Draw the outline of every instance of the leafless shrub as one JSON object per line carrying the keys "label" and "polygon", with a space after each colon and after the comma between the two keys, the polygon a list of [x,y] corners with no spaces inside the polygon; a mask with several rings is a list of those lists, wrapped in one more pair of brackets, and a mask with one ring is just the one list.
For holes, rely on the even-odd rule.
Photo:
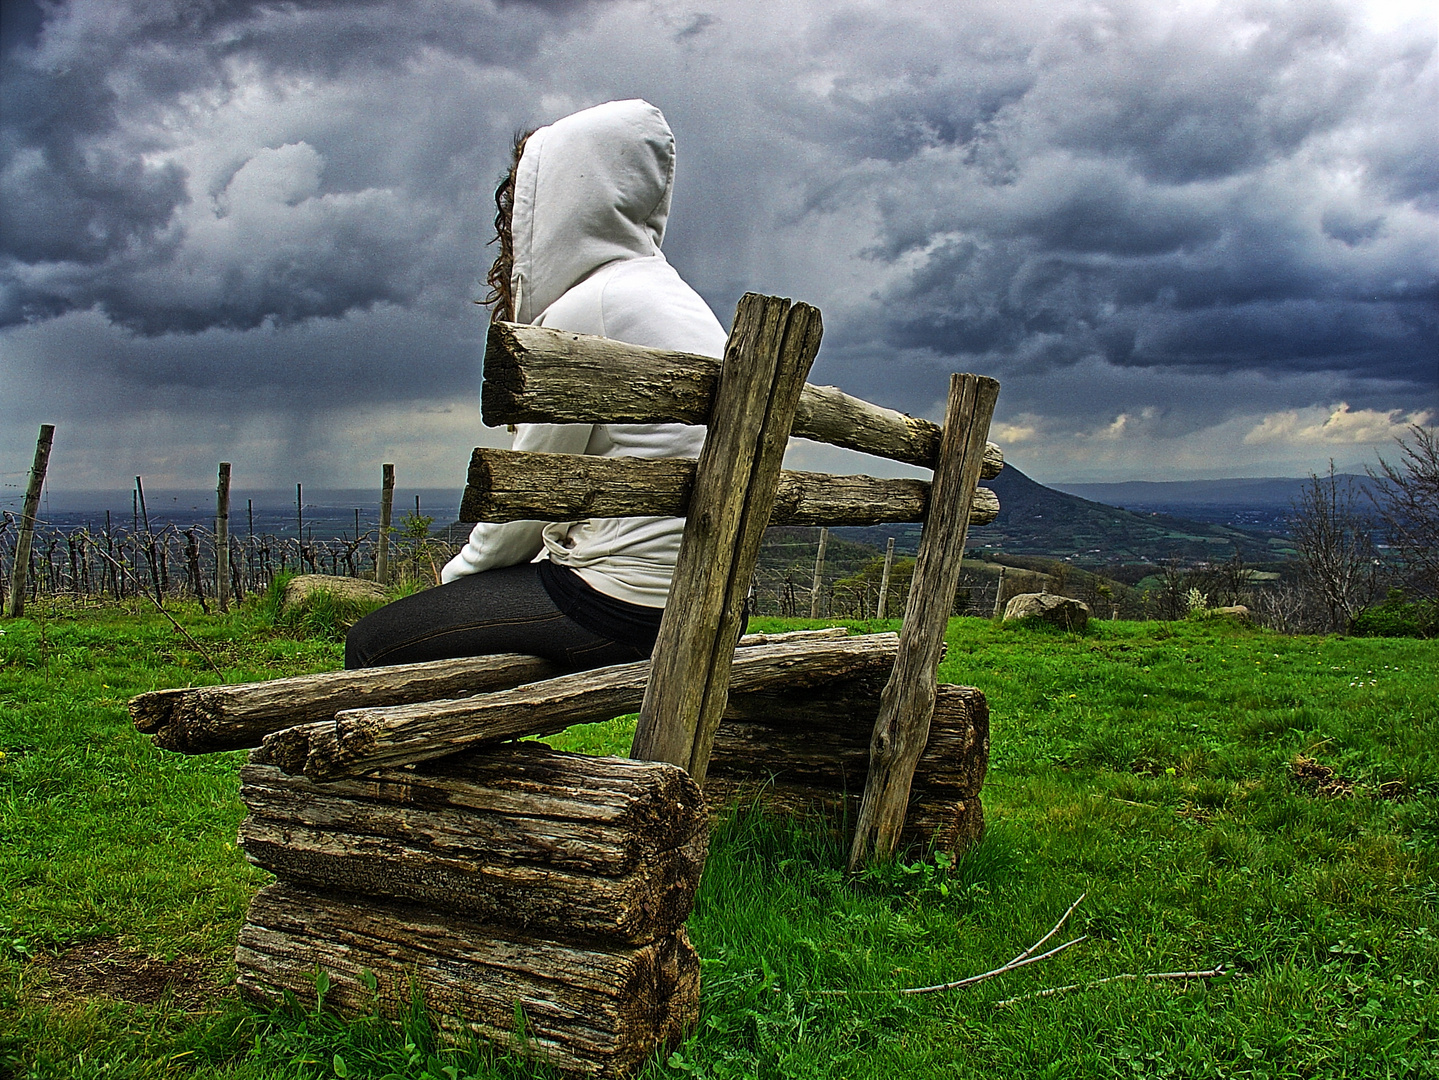
{"label": "leafless shrub", "polygon": [[1366,468],[1372,483],[1369,494],[1382,525],[1388,543],[1401,560],[1398,570],[1409,587],[1419,596],[1439,597],[1439,447],[1435,430],[1411,424],[1410,431],[1412,442],[1396,437],[1402,455],[1394,464],[1379,458],[1379,472]]}
{"label": "leafless shrub", "polygon": [[1332,460],[1324,477],[1313,474],[1294,504],[1291,531],[1303,570],[1303,584],[1311,590],[1326,615],[1323,630],[1345,631],[1379,589],[1381,565],[1372,541],[1369,522],[1358,509],[1359,495],[1352,480],[1336,477]]}

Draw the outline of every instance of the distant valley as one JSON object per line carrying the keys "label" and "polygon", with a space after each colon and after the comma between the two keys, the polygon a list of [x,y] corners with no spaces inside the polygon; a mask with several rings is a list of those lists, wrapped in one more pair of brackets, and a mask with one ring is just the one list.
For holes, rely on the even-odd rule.
{"label": "distant valley", "polygon": [[[1233,479],[1182,481],[1133,481],[1113,483],[1062,483],[1051,485],[1054,490],[1139,513],[1160,513],[1208,523],[1226,524],[1278,536],[1287,535],[1292,507],[1310,480],[1299,478],[1239,478]],[[1336,478],[1342,483],[1353,482],[1356,492],[1364,491],[1369,479],[1365,475],[1340,474]]]}
{"label": "distant valley", "polygon": [[[1279,485],[1291,484],[1296,494],[1302,481],[1256,481],[1271,487],[1253,491],[1250,509],[1270,515],[1276,528],[1238,526],[1200,514],[1176,513],[1184,504],[1172,498],[1162,510],[1136,501],[1129,509],[1075,493],[1080,488],[1133,489],[1134,485],[1068,485],[1073,491],[1063,491],[1041,485],[1011,465],[987,484],[999,497],[1001,509],[996,522],[969,530],[968,548],[1014,555],[1043,556],[1086,566],[1105,566],[1121,563],[1155,563],[1174,558],[1186,563],[1227,561],[1236,554],[1251,564],[1282,561],[1294,554],[1281,529],[1292,497]],[[882,548],[887,537],[895,536],[898,551],[916,551],[920,529],[915,525],[835,529],[843,537]],[[1222,485],[1247,481],[1198,481],[1173,485],[1194,500],[1189,506],[1204,508],[1203,489],[1188,485]],[[1142,488],[1170,489],[1171,484],[1138,484]],[[1130,491],[1119,492],[1128,502]]]}

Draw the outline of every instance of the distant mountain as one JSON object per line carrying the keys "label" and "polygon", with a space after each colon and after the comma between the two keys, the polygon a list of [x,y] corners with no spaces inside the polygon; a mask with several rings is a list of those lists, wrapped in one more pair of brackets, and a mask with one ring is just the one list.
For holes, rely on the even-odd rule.
{"label": "distant mountain", "polygon": [[[985,484],[996,492],[1002,510],[994,523],[969,530],[967,546],[1015,555],[1039,555],[1095,566],[1119,563],[1155,562],[1174,557],[1188,562],[1229,560],[1237,551],[1246,562],[1271,562],[1287,556],[1285,541],[1256,531],[1155,512],[1139,513],[1083,498],[1041,485],[1011,465]],[[834,531],[850,539],[883,546],[886,537],[895,536],[897,549],[911,553],[916,549],[920,530],[918,524],[839,529]]]}
{"label": "distant mountain", "polygon": [[[1269,508],[1288,508],[1299,495],[1304,486],[1310,482],[1308,478],[1236,478],[1232,479],[1158,482],[1150,481],[1132,481],[1112,483],[1058,483],[1051,485],[1052,489],[1121,508],[1150,510],[1165,507],[1198,506],[1223,506]],[[1363,475],[1341,474],[1336,478],[1362,486],[1369,479]]]}
{"label": "distant mountain", "polygon": [[[1055,489],[1140,513],[1171,514],[1206,523],[1225,525],[1285,538],[1290,532],[1293,510],[1309,478],[1237,478],[1218,480],[1158,482],[1140,481],[1098,484],[1055,484]],[[1361,510],[1369,506],[1364,494],[1369,477],[1350,473],[1340,473],[1335,478],[1342,484],[1351,483]]]}

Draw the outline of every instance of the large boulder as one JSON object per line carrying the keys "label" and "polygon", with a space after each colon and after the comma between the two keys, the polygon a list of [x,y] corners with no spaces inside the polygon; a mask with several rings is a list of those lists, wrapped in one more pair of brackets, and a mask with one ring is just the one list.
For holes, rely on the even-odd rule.
{"label": "large boulder", "polygon": [[362,602],[384,600],[386,596],[384,588],[372,581],[349,577],[313,574],[295,576],[286,583],[281,600],[282,610],[300,606],[316,592],[328,593],[337,600]]}
{"label": "large boulder", "polygon": [[1090,615],[1090,608],[1080,601],[1064,596],[1047,593],[1025,593],[1013,596],[1007,603],[1003,618],[1004,622],[1029,618],[1037,618],[1071,631],[1084,630]]}

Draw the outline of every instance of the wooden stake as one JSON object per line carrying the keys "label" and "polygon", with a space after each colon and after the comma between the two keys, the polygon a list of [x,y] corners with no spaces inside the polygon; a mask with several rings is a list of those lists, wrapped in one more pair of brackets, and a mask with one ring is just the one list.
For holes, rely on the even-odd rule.
{"label": "wooden stake", "polygon": [[136,494],[140,511],[143,519],[144,529],[147,535],[150,533],[150,524],[148,518],[148,512],[146,506],[141,476],[135,476],[136,486]]}
{"label": "wooden stake", "polygon": [[220,462],[218,474],[216,526],[215,530],[217,583],[216,590],[218,610],[222,613],[227,612],[230,596],[229,528],[231,462]]}
{"label": "wooden stake", "polygon": [[886,613],[889,585],[894,558],[895,537],[888,538],[879,596],[875,619],[885,619]]}
{"label": "wooden stake", "polygon": [[11,576],[11,589],[7,612],[10,617],[17,618],[23,616],[29,566],[35,523],[53,441],[54,425],[41,424],[34,457],[29,475],[23,508],[21,525],[16,545]]}
{"label": "wooden stake", "polygon": [[391,525],[395,477],[393,463],[384,463],[382,467],[382,483],[378,548],[376,560],[376,579],[379,584],[386,586],[389,582],[389,536]]}
{"label": "wooden stake", "polygon": [[818,309],[779,298],[747,294],[739,302],[725,354],[706,439],[696,470],[694,492],[671,588],[671,599],[662,621],[631,754],[638,759],[668,761],[685,768],[702,784],[714,732],[727,701],[730,669],[744,603],[764,529],[768,523],[794,410],[823,332]]}
{"label": "wooden stake", "polygon": [[996,594],[992,615],[992,619],[1000,619],[1003,614],[1004,609],[1003,604],[1003,586],[1005,575],[1005,568],[1002,564],[999,571]]}
{"label": "wooden stake", "polygon": [[970,374],[952,376],[929,516],[924,527],[902,627],[899,656],[884,691],[870,747],[870,767],[849,861],[852,873],[872,860],[892,858],[899,839],[915,767],[926,742],[936,694],[936,676],[964,553],[969,504],[978,482],[985,441],[1000,385],[993,379]]}
{"label": "wooden stake", "polygon": [[144,527],[144,551],[155,593],[157,603],[163,604],[163,588],[154,537],[151,531],[141,477],[137,475],[135,493]]}
{"label": "wooden stake", "polygon": [[810,619],[816,619],[820,617],[820,600],[824,566],[828,540],[828,528],[821,527],[811,592]]}

